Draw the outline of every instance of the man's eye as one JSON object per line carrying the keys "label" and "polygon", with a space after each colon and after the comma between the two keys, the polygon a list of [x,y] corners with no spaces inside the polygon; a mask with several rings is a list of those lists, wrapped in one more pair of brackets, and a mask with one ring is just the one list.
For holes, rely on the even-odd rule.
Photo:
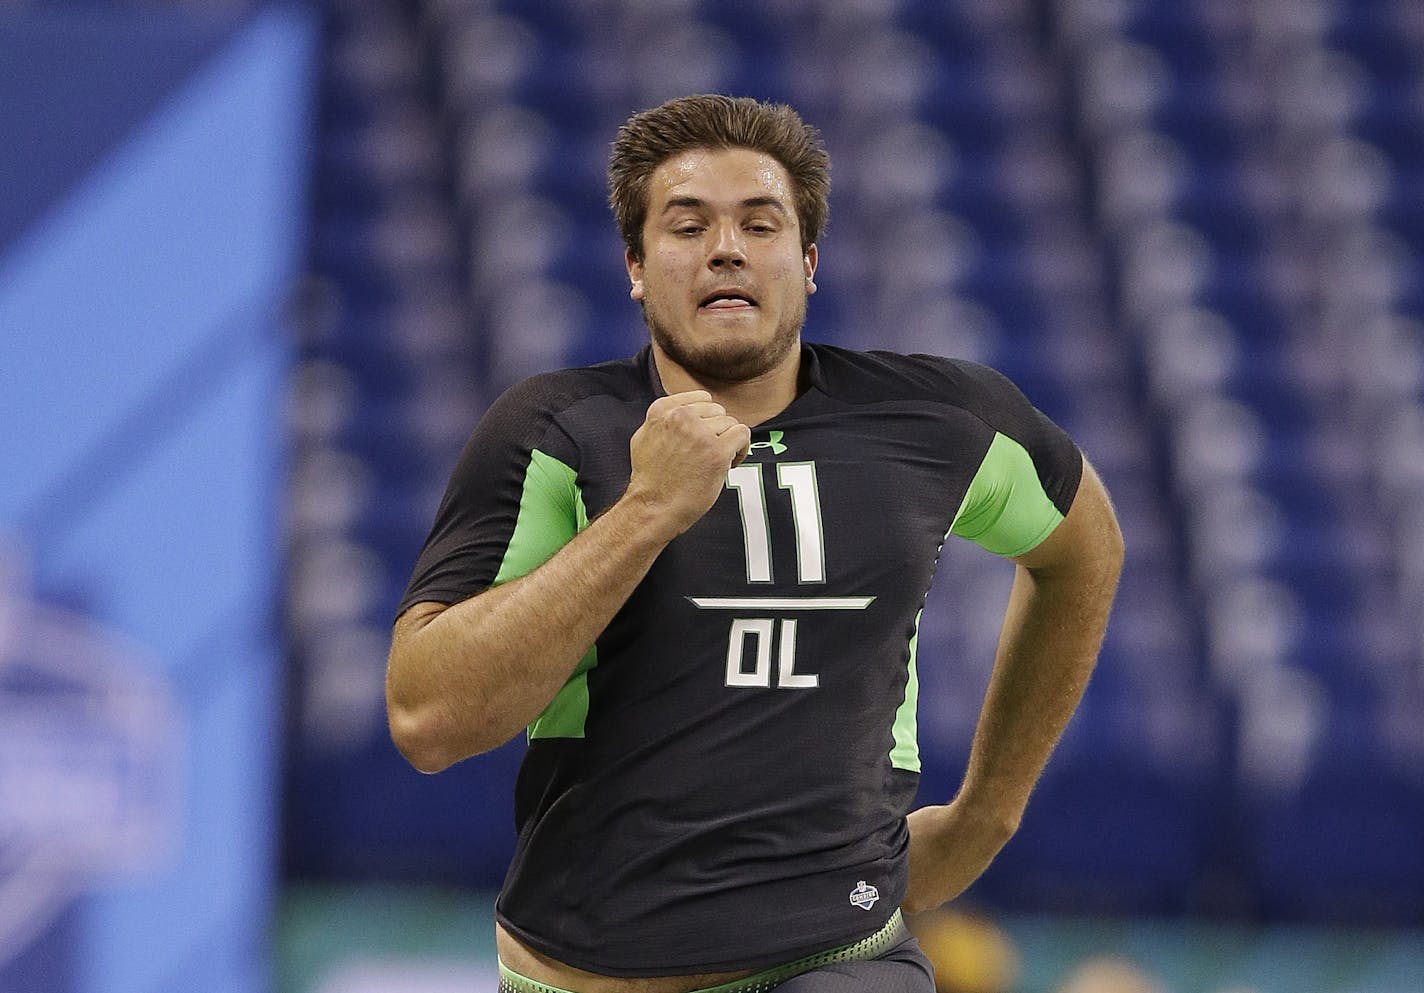
{"label": "man's eye", "polygon": [[697,225],[684,225],[674,228],[674,233],[681,235],[694,235],[699,233],[703,230],[701,226]]}

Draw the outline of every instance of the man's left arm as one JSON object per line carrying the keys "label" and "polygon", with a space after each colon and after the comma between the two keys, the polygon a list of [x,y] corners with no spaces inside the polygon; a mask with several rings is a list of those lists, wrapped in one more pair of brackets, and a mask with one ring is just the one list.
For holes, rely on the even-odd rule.
{"label": "man's left arm", "polygon": [[962,787],[951,803],[920,808],[909,815],[909,878],[905,909],[911,913],[933,908],[958,896],[981,874],[1018,827],[1030,793],[1085,690],[1101,646],[1124,555],[1122,534],[1105,488],[1085,458],[1082,478],[1069,512],[1053,532],[1032,550],[1014,557],[1016,572],[993,668]]}

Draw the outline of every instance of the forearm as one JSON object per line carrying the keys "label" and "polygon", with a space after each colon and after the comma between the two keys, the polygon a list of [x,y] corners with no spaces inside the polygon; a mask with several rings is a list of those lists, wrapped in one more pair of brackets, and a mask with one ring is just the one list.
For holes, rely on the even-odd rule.
{"label": "forearm", "polygon": [[1084,692],[1099,653],[1120,568],[1120,554],[1110,553],[1057,568],[1032,569],[1019,564],[1007,610],[994,666],[975,737],[961,794],[994,816],[1016,825],[1031,791]]}
{"label": "forearm", "polygon": [[568,679],[578,663],[647,572],[670,537],[654,525],[642,502],[626,496],[544,563],[529,574],[442,610],[423,610],[419,604],[398,621],[387,672],[387,705],[393,739],[413,765],[429,773],[504,743],[534,720]]}

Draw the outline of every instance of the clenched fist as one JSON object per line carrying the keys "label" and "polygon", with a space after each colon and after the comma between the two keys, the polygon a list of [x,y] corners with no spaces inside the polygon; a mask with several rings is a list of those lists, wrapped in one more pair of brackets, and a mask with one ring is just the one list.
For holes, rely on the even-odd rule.
{"label": "clenched fist", "polygon": [[749,454],[751,429],[727,413],[706,391],[697,390],[661,397],[650,405],[643,424],[634,434],[630,443],[632,469],[627,495],[644,502],[664,526],[669,539],[685,531],[711,508],[722,490],[728,471]]}

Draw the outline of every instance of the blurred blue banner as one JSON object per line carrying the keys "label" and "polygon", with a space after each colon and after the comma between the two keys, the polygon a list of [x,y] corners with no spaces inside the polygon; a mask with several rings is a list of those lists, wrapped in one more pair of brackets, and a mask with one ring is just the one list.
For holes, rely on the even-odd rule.
{"label": "blurred blue banner", "polygon": [[279,519],[286,379],[292,350],[279,312],[300,259],[315,24],[301,10],[271,6],[243,14],[91,8],[66,13],[18,13],[0,20],[0,131],[22,140],[5,155],[0,193],[0,623],[0,990],[33,993],[157,993],[170,990],[249,993],[269,988],[267,933],[276,868]]}

